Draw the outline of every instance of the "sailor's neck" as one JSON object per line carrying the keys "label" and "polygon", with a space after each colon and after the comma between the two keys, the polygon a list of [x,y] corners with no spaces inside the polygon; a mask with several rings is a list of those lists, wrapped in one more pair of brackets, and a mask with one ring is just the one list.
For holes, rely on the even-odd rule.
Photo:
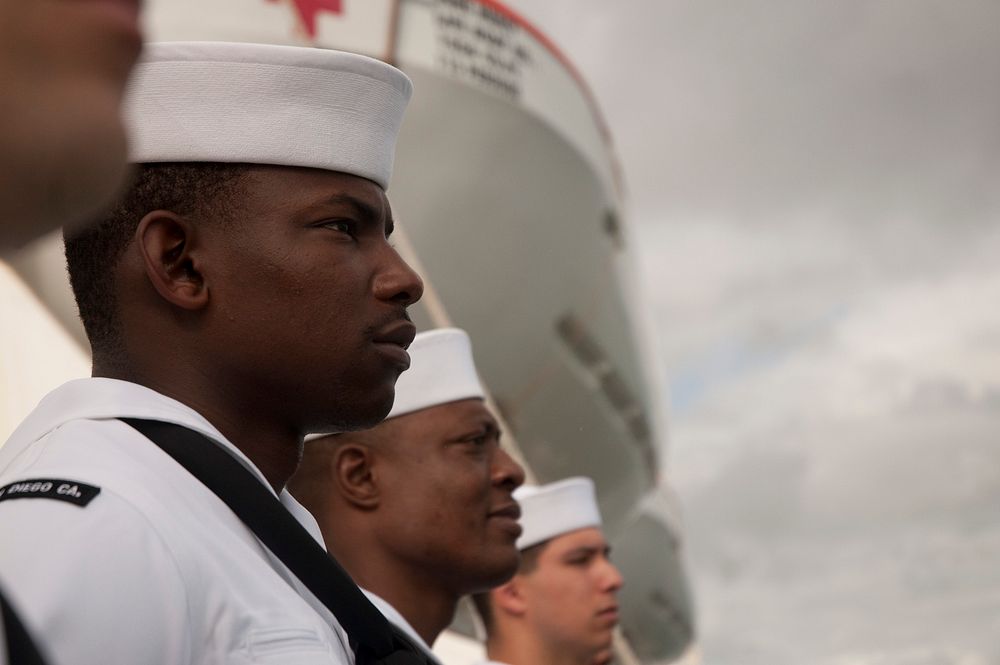
{"label": "sailor's neck", "polygon": [[300,434],[288,425],[279,421],[274,415],[261,405],[245,404],[245,399],[226,399],[227,391],[207,387],[196,381],[160,381],[130,372],[101,367],[95,363],[92,376],[128,381],[146,387],[187,406],[201,415],[235,446],[248,457],[264,476],[270,486],[279,494],[301,461],[302,443]]}
{"label": "sailor's neck", "polygon": [[428,646],[432,646],[438,637],[453,620],[459,597],[442,589],[424,576],[387,572],[379,574],[363,574],[357,575],[345,562],[345,566],[360,586],[381,597],[401,614]]}

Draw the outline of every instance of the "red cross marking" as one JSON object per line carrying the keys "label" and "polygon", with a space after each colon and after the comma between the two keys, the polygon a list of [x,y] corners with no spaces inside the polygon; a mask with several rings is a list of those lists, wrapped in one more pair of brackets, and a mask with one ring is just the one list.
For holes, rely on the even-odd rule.
{"label": "red cross marking", "polygon": [[[307,33],[311,38],[315,38],[316,34],[316,28],[317,16],[320,12],[325,11],[336,14],[341,14],[343,9],[342,4],[342,0],[291,0]],[[281,0],[268,0],[271,2],[277,2]]]}

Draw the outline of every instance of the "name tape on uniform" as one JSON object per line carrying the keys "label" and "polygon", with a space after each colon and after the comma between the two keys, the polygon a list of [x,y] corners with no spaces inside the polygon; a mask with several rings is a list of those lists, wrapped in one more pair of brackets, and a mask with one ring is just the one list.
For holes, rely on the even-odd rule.
{"label": "name tape on uniform", "polygon": [[38,498],[51,499],[69,502],[81,506],[85,506],[100,493],[100,487],[90,485],[71,480],[47,478],[43,479],[31,479],[14,482],[0,488],[0,502],[13,499],[30,498]]}

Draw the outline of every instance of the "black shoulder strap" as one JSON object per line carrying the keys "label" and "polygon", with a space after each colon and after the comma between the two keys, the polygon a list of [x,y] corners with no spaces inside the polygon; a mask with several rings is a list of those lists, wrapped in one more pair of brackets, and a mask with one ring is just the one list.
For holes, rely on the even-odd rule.
{"label": "black shoulder strap", "polygon": [[0,592],[0,615],[3,625],[3,635],[7,644],[0,643],[0,648],[5,649],[9,665],[44,665],[45,662],[36,645],[22,623],[19,617],[4,596]]}
{"label": "black shoulder strap", "polygon": [[329,555],[263,484],[228,451],[204,435],[182,426],[161,421],[131,418],[120,418],[162,449],[221,499],[275,556],[279,558],[312,593],[331,611],[348,634],[359,664],[379,662],[394,665],[425,665],[430,662],[426,654],[378,611],[334,558]]}

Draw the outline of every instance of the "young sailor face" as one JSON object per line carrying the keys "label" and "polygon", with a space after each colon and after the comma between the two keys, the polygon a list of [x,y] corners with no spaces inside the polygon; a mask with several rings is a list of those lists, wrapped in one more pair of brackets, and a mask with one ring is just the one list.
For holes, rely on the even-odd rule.
{"label": "young sailor face", "polygon": [[0,247],[22,243],[62,223],[85,221],[116,192],[126,171],[126,140],[119,110],[127,77],[141,49],[141,40],[138,26],[139,0],[0,0],[0,81],[4,82],[0,109],[0,216],[3,220]]}
{"label": "young sailor face", "polygon": [[395,380],[410,364],[406,350],[416,331],[405,310],[422,295],[422,282],[387,241],[392,229],[391,211],[384,191],[373,182],[353,175],[315,169],[261,166],[252,168],[238,188],[229,211],[233,223],[204,225],[206,261],[213,271],[206,284],[215,307],[208,323],[219,334],[214,340],[227,377],[235,378],[236,389],[266,393],[267,408],[286,413],[296,427],[341,430],[370,426],[385,416],[392,404]]}
{"label": "young sailor face", "polygon": [[624,583],[619,571],[608,559],[609,548],[600,529],[591,527],[571,532],[552,539],[542,546],[535,569],[519,577],[530,620],[548,641],[591,662],[606,662],[610,660],[613,628],[618,622],[617,593]]}
{"label": "young sailor face", "polygon": [[384,532],[396,556],[457,595],[485,589],[509,579],[520,561],[515,542],[521,531],[517,522],[520,512],[511,494],[524,480],[523,470],[500,446],[498,424],[480,399],[466,399],[421,410],[385,421],[387,445],[383,446],[380,478],[387,521]]}

